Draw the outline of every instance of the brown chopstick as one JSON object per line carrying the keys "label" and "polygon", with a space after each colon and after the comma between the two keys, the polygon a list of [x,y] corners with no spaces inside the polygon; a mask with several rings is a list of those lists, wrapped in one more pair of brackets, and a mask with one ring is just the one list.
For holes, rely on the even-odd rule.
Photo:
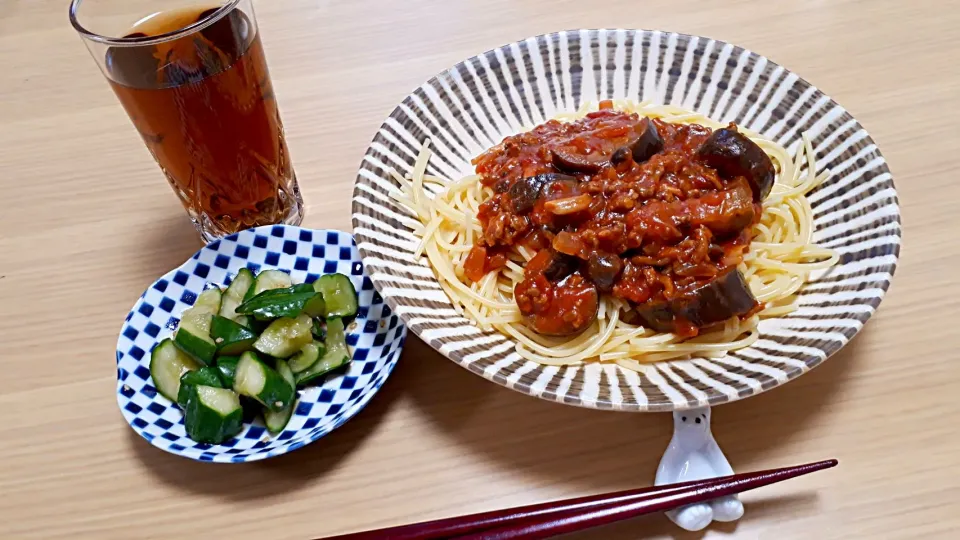
{"label": "brown chopstick", "polygon": [[543,538],[609,523],[648,513],[659,512],[698,502],[745,491],[836,466],[838,462],[834,459],[790,467],[741,474],[706,480],[643,488],[506,509],[330,537],[324,540],[425,540],[442,538],[500,540],[512,538]]}

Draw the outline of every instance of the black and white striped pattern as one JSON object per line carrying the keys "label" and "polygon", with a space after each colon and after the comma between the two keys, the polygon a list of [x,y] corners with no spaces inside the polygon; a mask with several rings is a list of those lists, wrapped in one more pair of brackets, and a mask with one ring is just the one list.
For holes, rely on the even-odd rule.
{"label": "black and white striped pattern", "polygon": [[[475,56],[434,77],[405,99],[379,129],[362,162],[353,196],[353,229],[365,265],[380,293],[413,332],[446,356],[475,373],[518,391],[572,405],[634,411],[662,411],[728,402],[770,389],[806,372],[840,349],[863,325],[878,306],[895,270],[901,234],[897,197],[887,164],[869,135],[848,112],[805,80],[757,54],[717,40],[658,31],[616,30],[579,30],[534,37]],[[783,144],[792,153],[799,151],[801,131],[811,138],[821,168],[830,168],[833,176],[809,197],[815,213],[816,241],[843,254],[839,265],[819,275],[801,290],[801,308],[790,316],[761,322],[761,338],[755,345],[720,358],[658,363],[637,374],[609,364],[551,368],[524,360],[514,352],[514,342],[496,332],[483,332],[456,314],[425,260],[412,259],[418,240],[410,229],[418,221],[387,195],[397,189],[387,170],[410,173],[422,141],[430,137],[435,152],[427,173],[454,179],[473,173],[470,159],[507,136],[547,120],[559,112],[575,111],[582,102],[611,98],[653,101],[693,109],[722,122],[734,121]]]}

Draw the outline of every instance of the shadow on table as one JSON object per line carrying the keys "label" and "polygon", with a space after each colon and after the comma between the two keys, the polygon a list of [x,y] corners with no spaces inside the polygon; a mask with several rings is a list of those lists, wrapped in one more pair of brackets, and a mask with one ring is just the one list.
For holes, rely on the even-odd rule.
{"label": "shadow on table", "polygon": [[246,464],[215,464],[198,462],[165,452],[151,445],[132,430],[128,430],[130,446],[147,471],[158,480],[195,493],[215,495],[233,500],[262,499],[294,491],[316,481],[326,473],[336,468],[341,460],[357,447],[375,430],[398,397],[404,392],[402,385],[391,377],[384,384],[375,398],[352,419],[322,438],[293,452],[265,460]]}
{"label": "shadow on table", "polygon": [[[572,497],[651,484],[660,458],[673,432],[670,414],[632,414],[589,410],[548,402],[507,390],[469,372],[437,354],[416,337],[409,338],[404,356],[404,375],[398,380],[411,400],[435,428],[476,456],[529,479],[529,484],[565,487]],[[713,432],[736,470],[741,473],[772,466],[794,465],[777,459],[777,449],[797,437],[803,437],[808,425],[824,410],[836,402],[845,382],[856,376],[863,359],[857,352],[859,339],[855,339],[838,354],[809,373],[781,387],[748,399],[716,408],[713,418]]]}
{"label": "shadow on table", "polygon": [[141,268],[144,275],[159,277],[168,271],[184,262],[204,245],[197,231],[194,227],[186,213],[182,212],[178,215],[171,215],[161,221],[154,222],[141,233],[141,240],[135,243],[129,252],[125,254],[131,262]]}
{"label": "shadow on table", "polygon": [[[397,368],[368,406],[354,418],[327,436],[290,454],[241,466],[202,464],[160,451],[129,430],[130,444],[148,472],[161,481],[195,492],[213,494],[238,500],[266,497],[297,490],[336,468],[341,459],[364,442],[398,400],[409,401],[440,434],[456,441],[463,451],[527,480],[531,486],[558,486],[565,496],[577,496],[649,485],[672,432],[672,420],[669,414],[629,414],[584,409],[543,401],[497,386],[447,360],[411,334]],[[857,365],[864,360],[858,355],[856,339],[819,368],[784,386],[752,398],[718,408],[713,417],[713,431],[737,472],[759,469],[772,462],[776,466],[793,465],[776,460],[777,448],[803,433],[807,424],[837,399],[838,389],[857,373]],[[676,532],[677,528],[658,515],[628,522],[643,530]],[[790,501],[752,502],[745,520]],[[713,524],[712,529],[725,530],[736,525]]]}

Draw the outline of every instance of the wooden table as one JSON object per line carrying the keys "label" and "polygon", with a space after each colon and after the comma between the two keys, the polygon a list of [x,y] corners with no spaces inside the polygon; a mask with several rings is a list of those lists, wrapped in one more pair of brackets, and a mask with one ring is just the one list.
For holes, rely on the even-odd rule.
{"label": "wooden table", "polygon": [[[67,0],[4,0],[0,13],[0,194],[0,537],[304,538],[649,484],[672,427],[668,414],[633,415],[581,410],[540,401],[493,385],[452,364],[412,337],[393,376],[364,412],[325,439],[287,456],[250,465],[218,466],[193,462],[154,449],[126,426],[116,407],[114,345],[124,316],[143,288],[199,248],[198,236],[67,20]],[[955,538],[960,526],[960,352],[960,262],[957,157],[960,152],[960,10],[946,0],[925,1],[671,2],[608,1],[601,10],[582,2],[538,0],[387,1],[257,0],[262,33],[306,207],[306,227],[349,229],[351,188],[362,153],[382,119],[413,87],[463,58],[520,38],[559,29],[619,26],[671,30],[720,38],[759,52],[801,74],[849,109],[873,135],[890,163],[898,186],[906,232],[899,271],[881,310],[858,337],[825,365],[783,388],[715,410],[714,431],[737,471],[745,471],[834,457],[842,464],[836,469],[747,494],[745,517],[736,525],[714,526],[707,536],[790,538]],[[680,534],[663,516],[652,516],[573,536],[609,540]]]}

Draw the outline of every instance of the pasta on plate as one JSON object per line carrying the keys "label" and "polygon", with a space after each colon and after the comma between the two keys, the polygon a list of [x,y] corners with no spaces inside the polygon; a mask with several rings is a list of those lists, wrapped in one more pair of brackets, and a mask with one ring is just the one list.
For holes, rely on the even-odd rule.
{"label": "pasta on plate", "polygon": [[717,357],[757,341],[760,319],[783,316],[796,309],[796,294],[813,273],[837,263],[837,252],[813,244],[813,213],[805,195],[829,177],[829,170],[816,174],[815,152],[806,137],[799,153],[792,157],[781,145],[733,125],[725,126],[698,113],[671,106],[617,100],[592,103],[504,141],[473,160],[478,173],[455,180],[426,175],[430,142],[425,140],[411,175],[391,174],[402,188],[395,198],[417,216],[422,225],[416,232],[421,240],[415,256],[425,255],[456,310],[484,330],[494,329],[515,340],[518,355],[541,364],[567,365],[593,361],[612,362],[636,371],[644,363],[691,357]]}

